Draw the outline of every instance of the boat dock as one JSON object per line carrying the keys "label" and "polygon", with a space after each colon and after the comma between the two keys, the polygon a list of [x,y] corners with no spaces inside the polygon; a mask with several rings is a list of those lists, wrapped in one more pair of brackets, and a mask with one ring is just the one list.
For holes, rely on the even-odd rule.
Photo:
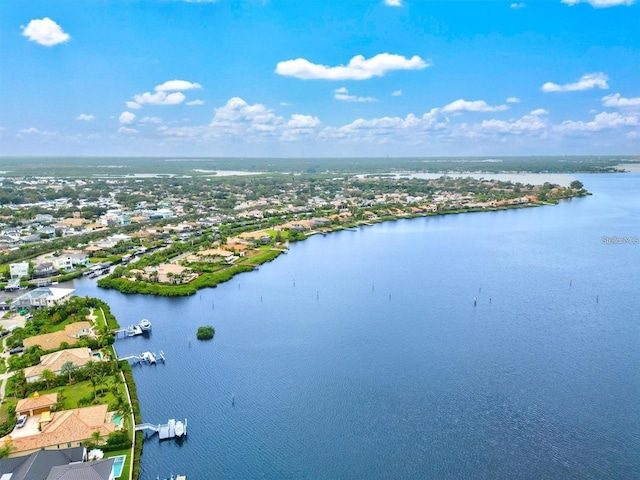
{"label": "boat dock", "polygon": [[179,420],[171,419],[168,420],[167,424],[159,424],[157,425],[149,423],[144,423],[135,425],[134,430],[137,431],[144,431],[145,433],[150,432],[150,436],[158,434],[160,440],[185,437],[187,436],[187,419],[185,418],[184,422]]}
{"label": "boat dock", "polygon": [[112,331],[113,334],[117,336],[121,333],[123,333],[125,337],[129,337],[141,335],[147,332],[151,332],[151,323],[148,319],[143,319],[136,325],[130,325],[124,328],[117,329]]}
{"label": "boat dock", "polygon": [[132,360],[136,363],[140,364],[145,363],[150,364],[155,364],[159,361],[165,364],[165,358],[164,351],[160,350],[159,354],[149,351],[140,353],[139,355],[130,355],[121,357],[117,357],[118,361],[125,360]]}

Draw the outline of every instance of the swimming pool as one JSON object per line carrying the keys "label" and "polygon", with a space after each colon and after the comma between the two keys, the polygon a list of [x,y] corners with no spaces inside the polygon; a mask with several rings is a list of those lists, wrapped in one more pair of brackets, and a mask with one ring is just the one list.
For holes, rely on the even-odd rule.
{"label": "swimming pool", "polygon": [[118,414],[114,414],[111,418],[111,422],[115,423],[117,426],[121,428],[123,425],[123,418],[122,416]]}
{"label": "swimming pool", "polygon": [[100,361],[102,360],[102,356],[101,352],[96,352],[91,355],[96,358],[99,362]]}
{"label": "swimming pool", "polygon": [[121,456],[114,457],[114,463],[113,468],[114,476],[115,478],[119,478],[121,476],[125,460],[126,460],[126,455],[119,455]]}

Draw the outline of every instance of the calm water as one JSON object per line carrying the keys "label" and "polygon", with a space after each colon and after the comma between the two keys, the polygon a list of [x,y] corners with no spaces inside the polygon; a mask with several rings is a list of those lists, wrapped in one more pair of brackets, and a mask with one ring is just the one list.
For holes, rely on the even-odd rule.
{"label": "calm water", "polygon": [[[144,422],[165,423],[168,418],[189,418],[188,438],[185,442],[146,440],[142,461],[142,480],[182,473],[190,480],[212,479],[535,478],[640,478],[640,302],[639,287],[640,245],[604,245],[602,236],[640,236],[640,174],[609,176],[578,176],[595,195],[552,207],[399,221],[313,238],[292,246],[289,254],[214,289],[205,290],[189,298],[170,299],[126,295],[97,289],[89,279],[75,282],[78,295],[97,295],[110,303],[122,326],[149,317],[154,329],[151,337],[120,340],[116,344],[119,355],[162,349],[166,353],[167,365],[134,367]],[[201,343],[194,338],[198,325],[214,324],[215,340]]]}

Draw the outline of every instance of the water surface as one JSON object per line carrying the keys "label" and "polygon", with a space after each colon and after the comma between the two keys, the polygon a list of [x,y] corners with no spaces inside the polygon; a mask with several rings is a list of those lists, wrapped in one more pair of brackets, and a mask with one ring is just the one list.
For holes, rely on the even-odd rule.
{"label": "water surface", "polygon": [[[182,444],[150,438],[144,445],[141,479],[148,480],[180,473],[192,480],[218,478],[242,479],[505,478],[640,478],[640,349],[638,274],[640,244],[604,245],[602,236],[640,236],[640,174],[577,176],[594,195],[548,207],[396,221],[309,239],[292,246],[289,254],[229,282],[187,298],[158,298],[99,290],[87,279],[74,282],[79,295],[96,295],[108,301],[121,324],[137,323],[144,316],[154,323],[151,337],[120,340],[115,344],[120,355],[164,349],[167,364],[134,368],[144,422],[165,423],[168,418],[188,418],[188,438]],[[198,325],[215,325],[215,340],[201,343],[194,338]]]}

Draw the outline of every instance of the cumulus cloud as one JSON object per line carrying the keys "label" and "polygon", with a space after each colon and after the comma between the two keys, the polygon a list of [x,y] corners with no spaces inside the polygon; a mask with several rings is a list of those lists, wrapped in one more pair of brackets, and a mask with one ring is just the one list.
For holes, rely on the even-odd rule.
{"label": "cumulus cloud", "polygon": [[135,120],[136,116],[135,114],[131,113],[132,112],[124,111],[119,117],[119,122],[122,124],[130,124]]}
{"label": "cumulus cloud", "polygon": [[519,119],[512,121],[505,121],[493,119],[491,120],[484,120],[480,125],[480,130],[487,132],[507,134],[539,133],[547,129],[547,122],[536,115],[525,115]]}
{"label": "cumulus cloud", "polygon": [[95,116],[93,115],[81,113],[81,114],[76,117],[76,120],[85,121],[91,121],[95,119]]}
{"label": "cumulus cloud", "polygon": [[561,124],[555,127],[557,131],[570,133],[591,132],[628,126],[639,126],[640,122],[638,117],[634,115],[630,116],[626,116],[616,112],[612,113],[603,112],[596,115],[593,120],[589,122],[579,121],[565,121]]}
{"label": "cumulus cloud", "polygon": [[67,42],[70,38],[57,23],[46,16],[45,18],[39,19],[34,19],[30,21],[26,27],[22,27],[23,30],[22,35],[26,37],[30,40],[44,46],[50,47],[58,44]]}
{"label": "cumulus cloud", "polygon": [[526,7],[526,4],[524,3],[511,3],[510,6],[511,9],[521,9]]}
{"label": "cumulus cloud", "polygon": [[463,111],[478,112],[486,112],[503,111],[508,109],[507,105],[489,106],[486,102],[482,100],[472,101],[467,101],[463,99],[459,99],[443,107],[443,112],[459,112]]}
{"label": "cumulus cloud", "polygon": [[603,8],[617,6],[622,6],[624,5],[629,6],[635,3],[635,0],[561,0],[561,2],[570,6],[573,6],[580,3],[586,3],[590,4],[593,8]]}
{"label": "cumulus cloud", "polygon": [[543,92],[549,93],[550,92],[564,92],[588,90],[596,88],[603,89],[608,89],[608,76],[601,72],[591,73],[583,75],[577,82],[561,85],[550,82],[545,83],[541,88]]}
{"label": "cumulus cloud", "polygon": [[162,90],[155,93],[146,92],[142,94],[138,94],[134,96],[135,102],[141,105],[145,104],[160,105],[176,105],[181,103],[186,99],[185,95],[180,92],[176,92],[168,94]]}
{"label": "cumulus cloud", "polygon": [[126,104],[127,108],[132,109],[140,109],[143,107],[139,103],[131,101],[127,101]]}
{"label": "cumulus cloud", "polygon": [[134,134],[139,133],[139,131],[133,128],[123,127],[125,126],[118,128],[118,133],[127,134]]}
{"label": "cumulus cloud", "polygon": [[636,108],[640,107],[640,97],[630,98],[624,98],[618,93],[614,94],[608,95],[602,98],[602,102],[604,106],[608,107],[621,108]]}
{"label": "cumulus cloud", "polygon": [[197,99],[195,100],[189,101],[185,103],[186,105],[190,106],[203,105],[205,101]]}
{"label": "cumulus cloud", "polygon": [[543,115],[547,115],[549,112],[547,110],[540,108],[538,109],[536,109],[530,112],[530,115],[538,116]]}
{"label": "cumulus cloud", "polygon": [[203,87],[199,84],[183,80],[171,80],[163,83],[155,87],[155,91],[159,92],[176,91],[181,91],[195,89],[200,89]]}
{"label": "cumulus cloud", "polygon": [[385,5],[392,7],[401,7],[403,6],[401,0],[384,0]]}
{"label": "cumulus cloud", "polygon": [[362,97],[351,95],[348,92],[347,88],[343,87],[334,90],[334,98],[341,101],[352,102],[376,102],[377,99],[370,97]]}
{"label": "cumulus cloud", "polygon": [[402,96],[402,90],[400,89],[395,91],[390,95],[395,96]]}
{"label": "cumulus cloud", "polygon": [[346,80],[363,80],[383,76],[389,72],[397,70],[415,70],[427,68],[432,65],[415,55],[409,59],[401,55],[385,53],[381,53],[369,59],[365,59],[361,54],[352,58],[346,66],[342,65],[331,67],[312,63],[302,58],[284,61],[277,64],[275,72],[280,75],[293,77],[301,79]]}
{"label": "cumulus cloud", "polygon": [[241,98],[237,97],[233,97],[223,106],[215,109],[215,114],[213,119],[209,126],[213,128],[212,133],[215,136],[236,136],[245,134],[256,133],[260,135],[274,135],[279,125],[283,124],[283,118],[275,115],[273,111],[262,104],[249,104]]}
{"label": "cumulus cloud", "polygon": [[319,126],[321,122],[318,117],[306,115],[297,114],[293,114],[287,124],[288,127],[297,129],[304,128],[304,129],[313,128]]}
{"label": "cumulus cloud", "polygon": [[517,97],[508,97],[506,100],[507,103],[520,103],[521,100]]}
{"label": "cumulus cloud", "polygon": [[39,131],[38,129],[34,127],[30,127],[30,128],[22,129],[18,132],[22,133],[27,134],[32,134],[39,133]]}

